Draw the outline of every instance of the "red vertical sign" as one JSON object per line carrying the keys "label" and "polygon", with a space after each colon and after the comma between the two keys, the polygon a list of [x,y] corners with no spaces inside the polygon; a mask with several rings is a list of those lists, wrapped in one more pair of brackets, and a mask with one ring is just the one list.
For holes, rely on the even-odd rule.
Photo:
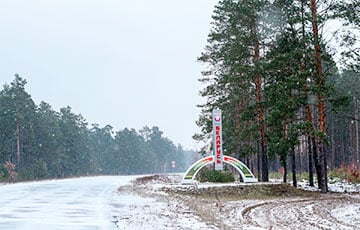
{"label": "red vertical sign", "polygon": [[223,158],[222,139],[222,114],[220,109],[214,109],[212,114],[213,120],[213,144],[214,154],[215,170],[223,170]]}

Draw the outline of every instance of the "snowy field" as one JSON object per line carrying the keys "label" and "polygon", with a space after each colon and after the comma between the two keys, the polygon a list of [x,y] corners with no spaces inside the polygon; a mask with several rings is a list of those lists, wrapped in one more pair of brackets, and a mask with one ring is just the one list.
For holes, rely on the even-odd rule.
{"label": "snowy field", "polygon": [[341,193],[322,195],[311,197],[283,197],[265,200],[257,199],[226,200],[226,199],[204,198],[192,195],[165,194],[164,190],[190,190],[206,188],[219,185],[201,184],[197,186],[183,186],[178,184],[180,177],[176,175],[158,177],[154,180],[146,180],[139,184],[132,181],[140,177],[130,176],[111,176],[91,177],[0,185],[0,229],[90,229],[252,229],[360,229],[360,195],[356,186],[336,185],[337,189],[342,188],[348,192],[353,189],[354,193]]}

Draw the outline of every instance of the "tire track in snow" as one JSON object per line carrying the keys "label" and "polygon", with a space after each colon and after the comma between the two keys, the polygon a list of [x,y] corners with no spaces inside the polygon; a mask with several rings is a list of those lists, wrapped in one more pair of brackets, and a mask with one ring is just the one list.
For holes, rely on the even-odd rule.
{"label": "tire track in snow", "polygon": [[269,229],[273,228],[278,229],[288,229],[289,227],[299,229],[357,229],[359,225],[345,222],[337,219],[331,214],[331,210],[337,207],[346,205],[349,201],[358,202],[358,200],[350,197],[332,197],[328,198],[322,198],[316,199],[312,198],[306,199],[301,199],[282,201],[281,200],[265,202],[246,207],[241,213],[242,219],[245,224],[257,227]]}

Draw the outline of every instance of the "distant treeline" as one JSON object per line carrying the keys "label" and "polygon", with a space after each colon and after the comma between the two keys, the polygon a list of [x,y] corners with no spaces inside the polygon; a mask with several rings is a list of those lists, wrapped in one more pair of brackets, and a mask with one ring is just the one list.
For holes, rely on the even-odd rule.
{"label": "distant treeline", "polygon": [[[44,102],[36,105],[29,94],[25,90],[26,80],[15,74],[15,78],[10,85],[6,84],[0,92],[0,180],[28,180],[50,178],[59,178],[75,176],[105,174],[115,175],[172,172],[184,171],[187,164],[185,157],[193,156],[192,153],[187,152],[180,146],[175,146],[171,140],[162,136],[162,131],[157,127],[150,128],[146,126],[139,131],[126,128],[120,131],[114,131],[110,125],[101,128],[96,124],[89,126],[85,118],[72,112],[70,107],[61,108],[60,112],[54,111],[50,105]],[[175,167],[172,166],[175,161]]]}

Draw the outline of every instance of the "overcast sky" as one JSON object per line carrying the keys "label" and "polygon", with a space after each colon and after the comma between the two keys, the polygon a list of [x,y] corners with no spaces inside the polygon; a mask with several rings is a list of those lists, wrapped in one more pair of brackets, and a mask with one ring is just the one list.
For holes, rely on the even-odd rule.
{"label": "overcast sky", "polygon": [[204,49],[210,28],[211,16],[217,0],[7,0],[0,0],[0,84],[11,83],[16,72],[28,82],[26,89],[37,105],[42,101],[49,103],[56,111],[63,107],[70,106],[76,114],[82,114],[89,124],[96,123],[102,126],[109,124],[117,131],[126,127],[138,130],[145,126],[157,126],[176,144],[180,143],[186,148],[200,148],[191,138],[194,133],[198,131],[195,122],[200,112],[196,105],[204,101],[198,94],[202,86],[197,80],[200,76],[200,71],[206,68],[196,61]]}

